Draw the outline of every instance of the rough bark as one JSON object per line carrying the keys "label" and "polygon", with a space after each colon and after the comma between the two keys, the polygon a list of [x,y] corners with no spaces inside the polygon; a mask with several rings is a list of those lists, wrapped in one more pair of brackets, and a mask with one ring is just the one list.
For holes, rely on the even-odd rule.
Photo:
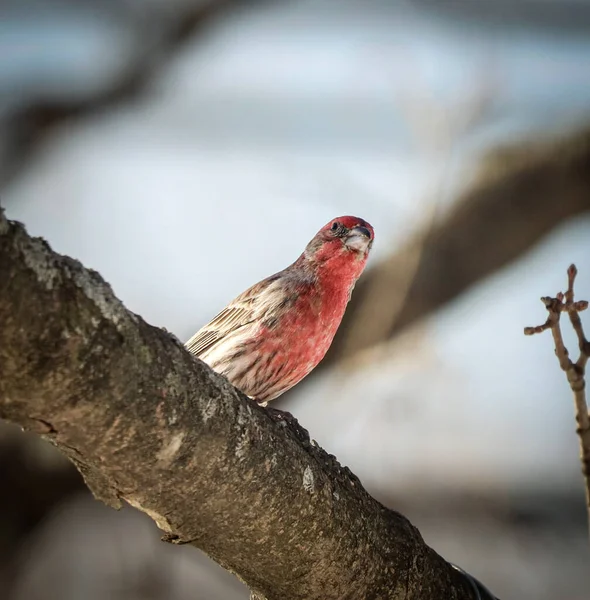
{"label": "rough bark", "polygon": [[334,342],[320,368],[391,339],[405,327],[429,314],[521,255],[567,219],[590,210],[590,128],[563,138],[543,142],[536,140],[497,150],[485,160],[480,174],[476,176],[474,185],[458,198],[451,209],[440,221],[417,232],[400,249],[368,271],[359,281]]}
{"label": "rough bark", "polygon": [[469,582],[426,544],[407,519],[374,500],[349,470],[315,444],[290,414],[258,407],[200,361],[192,357],[172,334],[150,325],[124,307],[98,273],[84,268],[78,261],[54,253],[43,240],[29,237],[21,224],[7,221],[0,209],[0,417],[42,435],[73,460],[96,497],[117,508],[123,500],[150,515],[170,540],[197,546],[268,600],[359,599],[396,598],[428,600],[473,598]]}

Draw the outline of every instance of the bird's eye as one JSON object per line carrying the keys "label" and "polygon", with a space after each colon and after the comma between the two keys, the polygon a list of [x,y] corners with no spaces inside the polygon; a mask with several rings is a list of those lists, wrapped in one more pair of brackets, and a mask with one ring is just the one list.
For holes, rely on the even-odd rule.
{"label": "bird's eye", "polygon": [[339,229],[340,225],[338,222],[334,222],[331,226],[331,230],[332,232],[336,232]]}

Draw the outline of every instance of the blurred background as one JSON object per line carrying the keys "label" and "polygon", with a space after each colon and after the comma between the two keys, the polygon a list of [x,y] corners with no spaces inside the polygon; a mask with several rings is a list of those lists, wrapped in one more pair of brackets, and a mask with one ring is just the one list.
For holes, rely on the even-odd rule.
{"label": "blurred background", "polygon": [[[542,323],[546,315],[538,297],[564,289],[569,263],[579,266],[578,298],[590,298],[590,0],[421,0],[390,2],[374,0],[3,0],[0,6],[0,198],[9,218],[23,220],[30,232],[100,272],[130,309],[185,340],[244,288],[291,263],[320,226],[335,216],[352,213],[368,220],[377,230],[374,251],[329,355],[315,373],[275,404],[293,413],[316,440],[353,470],[375,497],[410,517],[434,549],[481,579],[503,600],[587,600],[590,556],[571,394],[555,358],[550,334],[526,339],[522,327]],[[130,508],[116,512],[91,499],[75,469],[46,443],[0,423],[0,597],[8,600],[149,599],[246,600],[247,588],[193,548],[164,545],[153,522]],[[575,355],[574,337],[566,327],[566,340]]]}

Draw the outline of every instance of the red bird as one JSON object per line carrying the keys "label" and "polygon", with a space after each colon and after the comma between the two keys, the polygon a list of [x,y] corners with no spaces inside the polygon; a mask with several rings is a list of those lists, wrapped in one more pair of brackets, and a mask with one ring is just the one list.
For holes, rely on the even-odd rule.
{"label": "red bird", "polygon": [[255,284],[236,298],[209,323],[197,332],[185,345],[188,350],[226,378],[241,391],[264,406],[298,383],[315,368],[325,355],[339,326],[354,287],[365,266],[374,238],[373,227],[362,219],[351,216],[343,216],[330,221],[314,236],[298,259],[287,268]]}

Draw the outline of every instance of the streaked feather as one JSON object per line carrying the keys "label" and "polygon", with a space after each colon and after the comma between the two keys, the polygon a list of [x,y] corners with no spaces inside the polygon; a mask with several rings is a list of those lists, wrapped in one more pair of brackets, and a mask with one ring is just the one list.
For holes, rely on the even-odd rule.
{"label": "streaked feather", "polygon": [[238,304],[239,298],[234,301],[237,304],[231,304],[213,318],[211,322],[206,325],[187,341],[185,345],[188,350],[197,357],[208,350],[224,337],[228,331],[236,330],[252,322],[254,310]]}
{"label": "streaked feather", "polygon": [[238,296],[224,309],[196,333],[186,342],[185,346],[191,353],[207,362],[206,357],[216,346],[224,342],[228,336],[237,337],[241,329],[250,325],[259,325],[271,318],[276,307],[284,300],[285,290],[278,280],[289,278],[283,271],[259,282]]}

